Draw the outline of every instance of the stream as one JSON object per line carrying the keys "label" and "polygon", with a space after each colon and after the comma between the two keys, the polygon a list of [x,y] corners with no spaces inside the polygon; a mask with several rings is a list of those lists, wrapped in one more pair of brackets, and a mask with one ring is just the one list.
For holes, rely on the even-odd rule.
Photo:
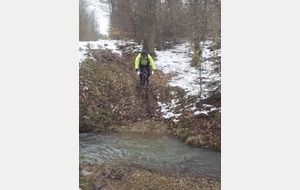
{"label": "stream", "polygon": [[165,135],[149,135],[126,133],[85,133],[79,135],[79,144],[80,162],[89,163],[109,163],[128,164],[160,172],[171,175],[178,175],[198,177],[204,176],[207,177],[221,178],[221,153],[197,147],[193,147],[186,145],[174,137]]}

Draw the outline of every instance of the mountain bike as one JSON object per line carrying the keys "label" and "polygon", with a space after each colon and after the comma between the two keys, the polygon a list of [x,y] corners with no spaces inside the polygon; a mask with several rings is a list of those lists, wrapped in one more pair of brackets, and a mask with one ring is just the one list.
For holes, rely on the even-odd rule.
{"label": "mountain bike", "polygon": [[[148,73],[146,69],[143,69],[141,72],[142,76],[142,79],[140,87],[142,92],[142,97],[144,97],[147,101],[148,99],[148,93],[149,83],[149,79],[147,77]],[[138,73],[139,76],[140,72],[139,74],[140,70]]]}

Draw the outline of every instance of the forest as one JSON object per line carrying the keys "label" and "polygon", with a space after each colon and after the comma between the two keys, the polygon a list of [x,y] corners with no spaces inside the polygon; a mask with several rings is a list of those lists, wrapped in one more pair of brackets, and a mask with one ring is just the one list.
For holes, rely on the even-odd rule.
{"label": "forest", "polygon": [[[109,10],[108,10],[110,17],[110,25],[109,34],[111,39],[133,39],[137,42],[142,43],[143,47],[153,54],[155,47],[158,51],[164,48],[164,44],[173,45],[186,40],[193,44],[195,53],[201,50],[200,41],[204,41],[211,38],[216,43],[221,43],[221,1],[217,0],[168,0],[162,1],[154,0],[150,1],[144,0],[112,0],[100,1],[109,4]],[[88,10],[86,9],[88,2],[80,0],[79,29],[79,41],[97,40],[99,36],[99,32],[97,30],[97,25],[95,21],[95,17],[91,14],[87,14]]]}

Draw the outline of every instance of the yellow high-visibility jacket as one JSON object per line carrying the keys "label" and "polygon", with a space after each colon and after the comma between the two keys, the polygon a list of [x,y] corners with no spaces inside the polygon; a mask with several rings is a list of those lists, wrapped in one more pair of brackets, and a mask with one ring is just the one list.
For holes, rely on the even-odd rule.
{"label": "yellow high-visibility jacket", "polygon": [[139,64],[143,65],[147,65],[147,64],[149,60],[150,65],[152,70],[156,70],[156,67],[153,59],[149,53],[148,54],[148,58],[146,57],[147,58],[142,58],[140,53],[139,53],[136,58],[135,61],[135,69],[138,69],[139,68]]}

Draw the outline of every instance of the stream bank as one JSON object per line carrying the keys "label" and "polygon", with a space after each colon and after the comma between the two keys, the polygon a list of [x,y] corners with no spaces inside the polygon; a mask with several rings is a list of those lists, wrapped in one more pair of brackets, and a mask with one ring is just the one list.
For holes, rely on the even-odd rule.
{"label": "stream bank", "polygon": [[162,174],[155,171],[147,170],[133,166],[123,165],[91,165],[80,165],[80,186],[81,190],[142,190],[140,189],[149,190],[164,190],[168,189],[177,190],[221,190],[221,180],[219,179],[200,177],[201,178],[193,177],[174,176],[166,175]]}

